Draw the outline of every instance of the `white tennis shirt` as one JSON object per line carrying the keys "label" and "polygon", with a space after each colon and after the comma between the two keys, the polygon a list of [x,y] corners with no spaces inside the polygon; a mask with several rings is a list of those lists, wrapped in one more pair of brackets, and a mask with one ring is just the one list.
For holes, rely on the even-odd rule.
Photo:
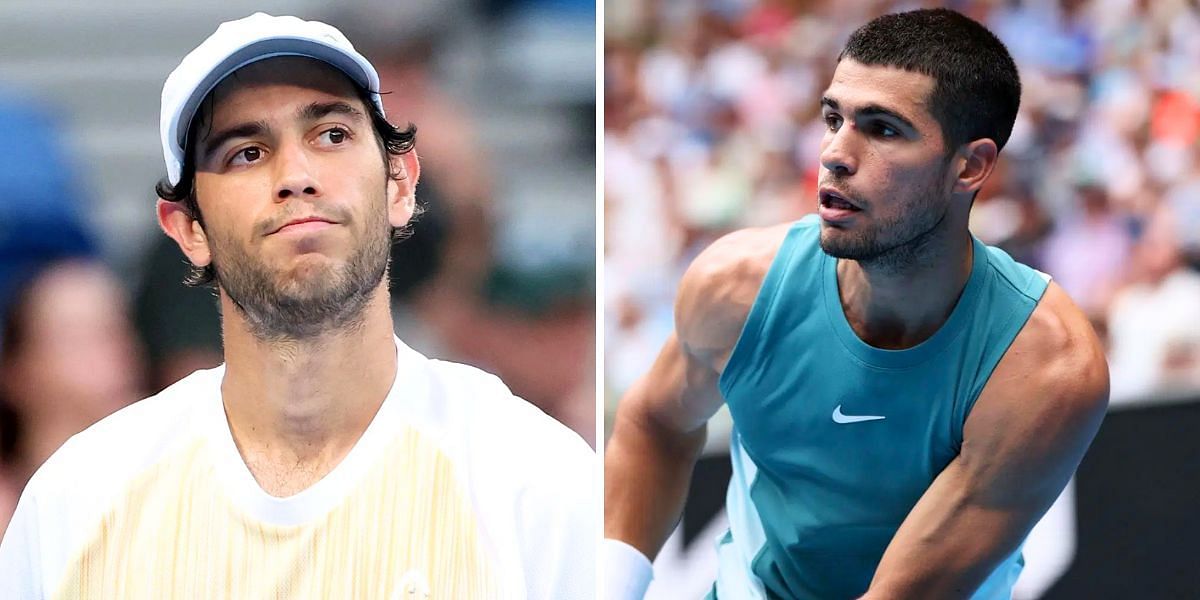
{"label": "white tennis shirt", "polygon": [[125,408],[70,439],[30,480],[0,547],[0,598],[455,598],[573,599],[594,597],[597,498],[594,480],[596,455],[576,434],[513,394],[497,378],[469,366],[428,359],[397,340],[398,370],[395,383],[370,425],[343,461],[315,485],[287,499],[272,497],[260,488],[235,448],[219,394],[224,368],[198,371],[151,398]]}

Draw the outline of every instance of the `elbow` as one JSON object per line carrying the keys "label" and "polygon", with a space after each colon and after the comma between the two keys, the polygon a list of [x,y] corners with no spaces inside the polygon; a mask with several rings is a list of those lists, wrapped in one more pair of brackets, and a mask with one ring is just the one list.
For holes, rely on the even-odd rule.
{"label": "elbow", "polygon": [[610,451],[629,449],[633,452],[644,455],[649,452],[664,458],[695,462],[705,445],[707,426],[703,423],[695,427],[678,423],[650,409],[650,405],[641,398],[626,396],[619,406],[614,424],[613,432],[608,444]]}

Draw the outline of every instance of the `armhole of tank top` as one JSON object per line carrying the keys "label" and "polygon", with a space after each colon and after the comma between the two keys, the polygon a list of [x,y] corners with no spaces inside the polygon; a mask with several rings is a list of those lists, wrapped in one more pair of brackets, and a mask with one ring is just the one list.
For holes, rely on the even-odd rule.
{"label": "armhole of tank top", "polygon": [[728,360],[718,380],[718,388],[727,401],[729,397],[728,391],[734,384],[744,370],[742,365],[752,365],[755,353],[761,346],[762,332],[766,324],[767,317],[774,305],[782,286],[779,282],[790,267],[797,245],[793,240],[800,230],[799,225],[794,225],[787,233],[763,280]]}
{"label": "armhole of tank top", "polygon": [[[985,246],[989,249],[988,264],[990,272],[1018,293],[1030,299],[1035,305],[1039,302],[1053,280],[1052,276],[1048,274],[1013,260],[1008,254],[1000,250]],[[996,249],[1003,258],[998,259],[1008,263],[1012,266],[1003,268],[995,262],[998,258],[991,252]],[[1021,269],[1026,269],[1025,277],[1019,281],[1011,275],[1011,270],[1015,270],[1019,273]]]}
{"label": "armhole of tank top", "polygon": [[1034,304],[1026,310],[1024,304],[1020,304],[1010,312],[1005,320],[1005,331],[1014,331],[999,354],[989,357],[990,364],[985,377],[981,377],[973,385],[971,391],[964,404],[956,409],[956,417],[953,422],[952,440],[956,449],[961,449],[965,424],[974,406],[989,382],[993,373],[1021,332],[1039,303],[1049,285],[1050,277],[1037,271],[1033,273],[1024,286],[1019,286],[993,265],[988,264],[992,276],[998,278],[1023,298],[1027,299]]}

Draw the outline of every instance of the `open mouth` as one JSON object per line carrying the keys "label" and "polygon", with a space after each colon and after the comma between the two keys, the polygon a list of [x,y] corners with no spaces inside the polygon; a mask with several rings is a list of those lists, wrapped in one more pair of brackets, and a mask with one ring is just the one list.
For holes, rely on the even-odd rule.
{"label": "open mouth", "polygon": [[821,190],[819,193],[819,201],[821,206],[838,210],[861,211],[861,208],[849,201],[837,192],[830,190]]}

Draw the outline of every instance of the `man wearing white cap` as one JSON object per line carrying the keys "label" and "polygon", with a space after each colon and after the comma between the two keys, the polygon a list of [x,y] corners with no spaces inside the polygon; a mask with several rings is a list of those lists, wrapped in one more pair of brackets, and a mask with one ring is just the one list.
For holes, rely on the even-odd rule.
{"label": "man wearing white cap", "polygon": [[582,598],[594,595],[595,512],[594,455],[578,436],[512,394],[498,379],[471,367],[426,359],[393,336],[386,275],[390,242],[413,218],[418,171],[413,129],[397,130],[384,119],[376,71],[336,29],[321,23],[258,14],[222,25],[169,75],[162,94],[161,134],[168,175],[159,185],[158,221],[193,264],[192,283],[214,282],[219,290],[226,365],[195,373],[157,395],[119,412],[69,440],[30,481],[0,547],[0,596],[9,598]]}

